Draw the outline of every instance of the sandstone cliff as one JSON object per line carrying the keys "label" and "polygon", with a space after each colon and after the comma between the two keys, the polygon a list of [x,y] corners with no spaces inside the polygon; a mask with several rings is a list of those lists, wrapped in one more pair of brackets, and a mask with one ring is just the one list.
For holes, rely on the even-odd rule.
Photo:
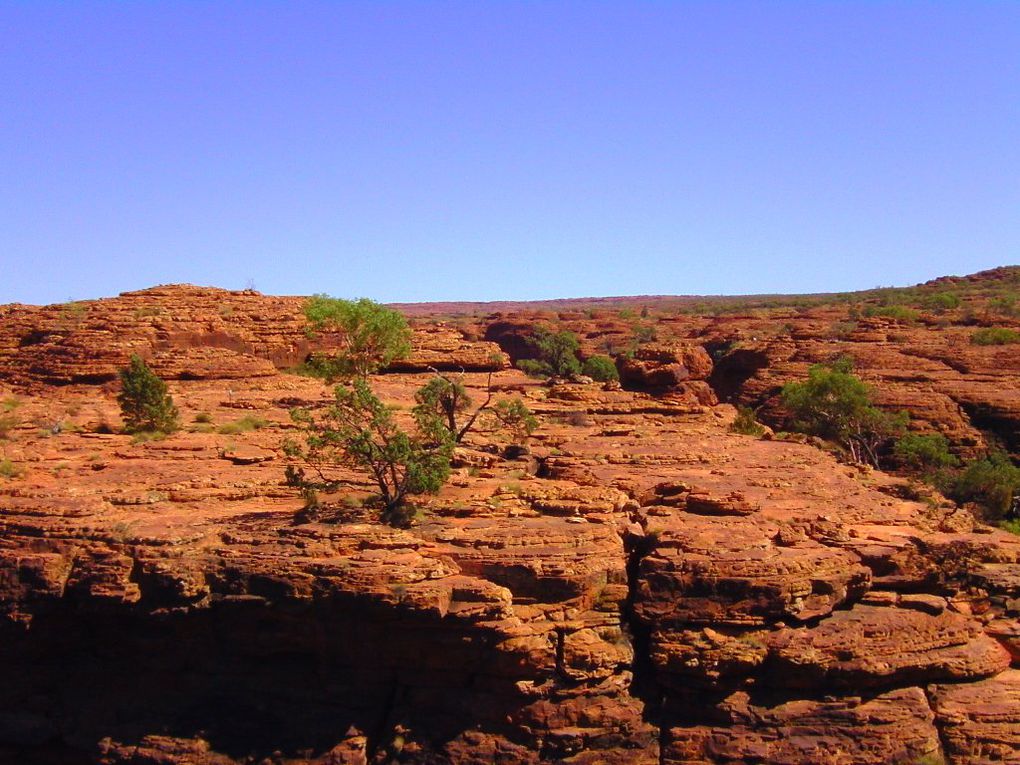
{"label": "sandstone cliff", "polygon": [[[238,763],[761,763],[1020,762],[1020,538],[984,526],[940,498],[905,500],[900,478],[843,464],[807,444],[759,440],[728,432],[735,411],[716,397],[761,402],[813,360],[848,350],[891,403],[951,436],[961,451],[983,444],[985,424],[1015,423],[1017,361],[995,349],[962,347],[963,325],[915,326],[890,339],[870,324],[859,340],[819,338],[834,308],[783,317],[673,315],[651,319],[659,337],[635,357],[624,390],[593,384],[543,385],[491,358],[498,346],[480,339],[503,316],[417,321],[412,361],[372,380],[385,401],[407,408],[430,366],[463,370],[476,399],[491,375],[497,390],[522,394],[541,420],[530,454],[510,463],[492,454],[500,435],[482,429],[461,448],[453,480],[437,496],[422,498],[423,520],[404,531],[379,525],[359,502],[371,491],[363,475],[346,474],[347,490],[325,498],[345,522],[306,519],[297,492],[284,484],[281,442],[290,430],[289,407],[325,401],[329,391],[318,381],[286,372],[329,338],[307,339],[299,318],[300,299],[169,286],[75,306],[0,308],[0,397],[18,420],[1,447],[18,472],[0,486],[0,762],[231,765]],[[166,377],[188,428],[163,441],[137,442],[119,432],[112,378],[131,352],[142,353]],[[634,320],[576,314],[531,316],[579,330],[589,353],[631,332]],[[513,356],[513,326],[491,334]],[[254,430],[230,427],[246,414],[265,422]]]}

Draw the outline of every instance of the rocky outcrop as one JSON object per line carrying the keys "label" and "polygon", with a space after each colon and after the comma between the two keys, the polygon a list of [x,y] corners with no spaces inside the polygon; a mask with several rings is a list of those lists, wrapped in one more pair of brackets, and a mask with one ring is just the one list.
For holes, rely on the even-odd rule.
{"label": "rocky outcrop", "polygon": [[661,391],[681,388],[688,381],[705,381],[712,373],[712,360],[703,347],[689,344],[667,344],[659,343],[639,347],[632,357],[622,359],[619,363],[620,380],[624,387],[631,389]]}
{"label": "rocky outcrop", "polygon": [[[42,382],[52,384],[92,383],[116,380],[117,372],[135,352],[150,361],[155,372],[168,379],[241,379],[275,374],[277,370],[297,367],[314,352],[328,352],[337,346],[337,337],[309,335],[301,310],[304,298],[265,296],[251,290],[233,291],[184,285],[172,285],[119,295],[113,298],[42,307],[6,306],[0,328],[0,378],[12,383],[28,384]],[[425,322],[415,326],[412,356],[394,365],[394,371],[483,371],[504,369],[509,361],[495,343],[467,341],[461,332],[443,325]]]}
{"label": "rocky outcrop", "polygon": [[[288,409],[330,400],[321,381],[275,371],[307,351],[294,299],[162,287],[79,308],[8,308],[0,346],[0,399],[15,418],[2,449],[16,470],[0,487],[0,762],[192,765],[410,763],[888,763],[946,759],[948,763],[1016,762],[1020,538],[982,526],[964,509],[920,499],[893,476],[847,465],[809,444],[745,437],[728,431],[735,411],[690,387],[718,374],[706,355],[723,341],[747,343],[739,395],[768,390],[825,355],[827,323],[815,317],[780,337],[766,335],[774,316],[661,317],[663,345],[636,356],[650,370],[683,365],[687,378],[638,392],[583,382],[544,385],[489,359],[493,346],[450,324],[418,322],[413,359],[371,382],[402,421],[430,367],[460,371],[477,402],[491,386],[497,396],[522,396],[541,423],[518,459],[505,459],[507,436],[480,426],[459,446],[453,477],[438,495],[417,498],[418,519],[400,531],[378,523],[367,477],[340,467],[315,512],[283,479],[283,440],[294,433]],[[168,379],[186,429],[164,440],[145,442],[120,433],[113,389],[102,384],[131,349],[149,354]],[[874,322],[847,344],[870,344],[871,381],[891,380],[905,356],[889,349],[899,328]],[[964,373],[917,354],[889,387],[909,403],[921,388]],[[599,316],[563,317],[585,329],[584,344],[598,343]],[[933,428],[947,416],[935,397],[926,411]],[[108,354],[91,348],[103,331],[111,335]],[[64,310],[82,324],[56,331]],[[233,427],[244,414],[258,418],[259,427]],[[212,299],[232,309],[204,315]],[[172,317],[139,309],[158,302]],[[974,423],[961,403],[961,428]]]}

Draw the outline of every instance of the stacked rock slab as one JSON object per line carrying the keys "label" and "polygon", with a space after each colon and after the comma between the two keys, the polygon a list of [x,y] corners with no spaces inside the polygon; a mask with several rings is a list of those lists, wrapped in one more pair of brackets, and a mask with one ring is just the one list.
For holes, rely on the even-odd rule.
{"label": "stacked rock slab", "polygon": [[[976,524],[965,511],[902,498],[896,478],[851,467],[806,444],[758,440],[728,432],[735,411],[700,399],[695,391],[628,391],[581,383],[547,387],[499,364],[491,376],[498,395],[521,395],[542,421],[521,461],[501,460],[501,435],[481,429],[462,443],[454,476],[438,495],[421,498],[422,518],[406,530],[382,526],[363,502],[372,488],[363,475],[341,470],[342,492],[321,498],[342,522],[301,512],[305,500],[282,480],[291,407],[329,401],[322,382],[277,371],[303,354],[297,299],[165,287],[79,308],[8,309],[3,333],[25,332],[30,342],[1,342],[3,399],[16,399],[17,424],[3,448],[21,474],[0,484],[0,762],[192,765],[386,763],[759,763],[1016,762],[1020,746],[1016,639],[1020,606],[1020,538]],[[146,443],[116,432],[116,401],[103,382],[132,349],[163,360],[186,431]],[[471,366],[494,348],[436,324],[416,329],[417,364],[373,378],[374,389],[404,417],[431,365],[455,358],[475,399],[483,401],[490,370]],[[107,358],[90,350],[98,335],[38,335],[59,318],[122,339]],[[248,413],[266,422],[250,432],[223,428]],[[231,310],[210,309],[210,295]]]}

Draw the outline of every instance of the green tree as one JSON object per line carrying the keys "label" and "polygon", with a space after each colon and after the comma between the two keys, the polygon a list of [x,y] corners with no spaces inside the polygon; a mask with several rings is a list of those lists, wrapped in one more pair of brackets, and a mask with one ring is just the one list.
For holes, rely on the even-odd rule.
{"label": "green tree", "polygon": [[599,354],[592,356],[585,360],[582,367],[582,373],[597,381],[603,382],[619,380],[619,374],[616,365],[609,356]]}
{"label": "green tree", "polygon": [[121,369],[119,373],[122,389],[117,397],[127,432],[132,433],[147,431],[170,433],[179,428],[179,414],[167,389],[166,383],[154,373],[140,356],[132,355],[128,367]]}
{"label": "green tree", "polygon": [[893,453],[897,460],[906,467],[919,472],[930,472],[958,465],[959,461],[949,450],[949,442],[942,434],[925,434],[909,433],[899,438],[894,444]]}
{"label": "green tree", "polygon": [[[407,495],[437,492],[449,477],[453,442],[442,421],[431,412],[415,412],[416,427],[413,433],[406,432],[395,422],[392,411],[373,393],[366,380],[359,377],[348,383],[335,386],[333,403],[319,417],[305,409],[292,410],[292,418],[304,429],[304,446],[290,441],[284,450],[292,457],[303,457],[318,473],[325,483],[333,483],[327,473],[332,467],[345,466],[367,472],[376,484],[382,505],[381,521],[400,526],[408,522],[405,504]],[[308,485],[297,468],[290,466],[287,472],[288,482]]]}
{"label": "green tree", "polygon": [[517,366],[529,374],[543,376],[571,377],[581,373],[581,364],[577,356],[580,346],[577,336],[573,332],[565,331],[553,332],[544,328],[538,328],[529,342],[532,358],[520,360]]}
{"label": "green tree", "polygon": [[365,377],[411,354],[411,331],[403,315],[367,298],[354,301],[339,299],[320,294],[307,299],[303,309],[311,334],[324,333],[337,334],[341,347],[331,356],[313,358],[312,366],[329,381],[352,377]]}
{"label": "green tree", "polygon": [[453,378],[434,370],[435,376],[415,393],[416,405],[414,409],[415,416],[420,419],[424,417],[437,417],[446,429],[454,443],[460,443],[474,425],[480,415],[489,408],[492,400],[492,371],[488,376],[485,401],[468,416],[467,412],[471,410],[473,402],[467,391],[463,381],[463,375]]}
{"label": "green tree", "polygon": [[998,345],[1015,344],[1020,343],[1020,332],[1008,328],[998,327],[990,327],[977,330],[971,336],[971,344],[986,346],[989,345]]}
{"label": "green tree", "polygon": [[493,407],[493,414],[500,424],[510,432],[513,441],[517,444],[522,444],[538,426],[538,420],[520,398],[499,400]]}
{"label": "green tree", "polygon": [[1003,452],[993,452],[986,458],[972,462],[961,473],[951,480],[944,490],[952,498],[959,502],[976,502],[983,506],[992,519],[1015,519],[1020,513],[1020,468],[1013,464],[1008,455]]}
{"label": "green tree", "polygon": [[906,413],[891,415],[873,406],[871,388],[852,372],[852,360],[845,357],[831,364],[817,364],[810,367],[807,381],[784,384],[781,395],[783,404],[794,415],[796,428],[836,442],[848,449],[853,460],[878,465],[880,448],[905,429],[907,422]]}

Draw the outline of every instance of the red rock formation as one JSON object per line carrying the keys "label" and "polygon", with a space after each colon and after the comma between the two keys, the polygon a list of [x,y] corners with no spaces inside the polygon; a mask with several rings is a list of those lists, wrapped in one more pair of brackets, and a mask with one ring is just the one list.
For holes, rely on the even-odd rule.
{"label": "red rock formation", "polygon": [[[371,382],[403,419],[429,367],[460,370],[479,401],[492,368],[496,395],[521,395],[542,421],[522,461],[502,460],[505,437],[481,427],[462,444],[453,478],[437,496],[420,498],[422,518],[405,531],[382,526],[364,500],[373,488],[364,476],[341,470],[342,491],[322,493],[322,517],[309,521],[297,491],[284,485],[282,440],[293,433],[288,409],[328,401],[328,389],[313,379],[278,373],[310,352],[299,318],[300,300],[172,286],[76,307],[5,308],[0,338],[0,396],[17,418],[1,448],[19,472],[0,487],[0,761],[170,765],[408,763],[887,763],[945,756],[950,764],[1017,760],[1017,618],[1020,613],[1020,538],[983,527],[965,510],[910,499],[899,478],[846,465],[810,445],[732,434],[733,407],[714,405],[705,382],[733,372],[737,397],[756,402],[827,354],[850,349],[890,406],[908,406],[965,450],[979,404],[1010,422],[1008,387],[1016,367],[983,347],[948,353],[966,335],[960,327],[865,325],[836,343],[826,338],[833,308],[783,316],[797,331],[779,332],[775,316],[658,317],[665,347],[636,354],[648,371],[681,365],[688,375],[667,390],[629,391],[588,384],[546,386],[488,359],[495,346],[469,339],[484,332],[420,322],[412,360]],[[163,441],[137,442],[122,433],[110,381],[129,352],[145,353],[168,379],[187,428]],[[591,347],[630,324],[575,312],[560,319]],[[713,370],[705,351],[740,338]],[[247,413],[267,422],[253,431],[227,427]]]}

